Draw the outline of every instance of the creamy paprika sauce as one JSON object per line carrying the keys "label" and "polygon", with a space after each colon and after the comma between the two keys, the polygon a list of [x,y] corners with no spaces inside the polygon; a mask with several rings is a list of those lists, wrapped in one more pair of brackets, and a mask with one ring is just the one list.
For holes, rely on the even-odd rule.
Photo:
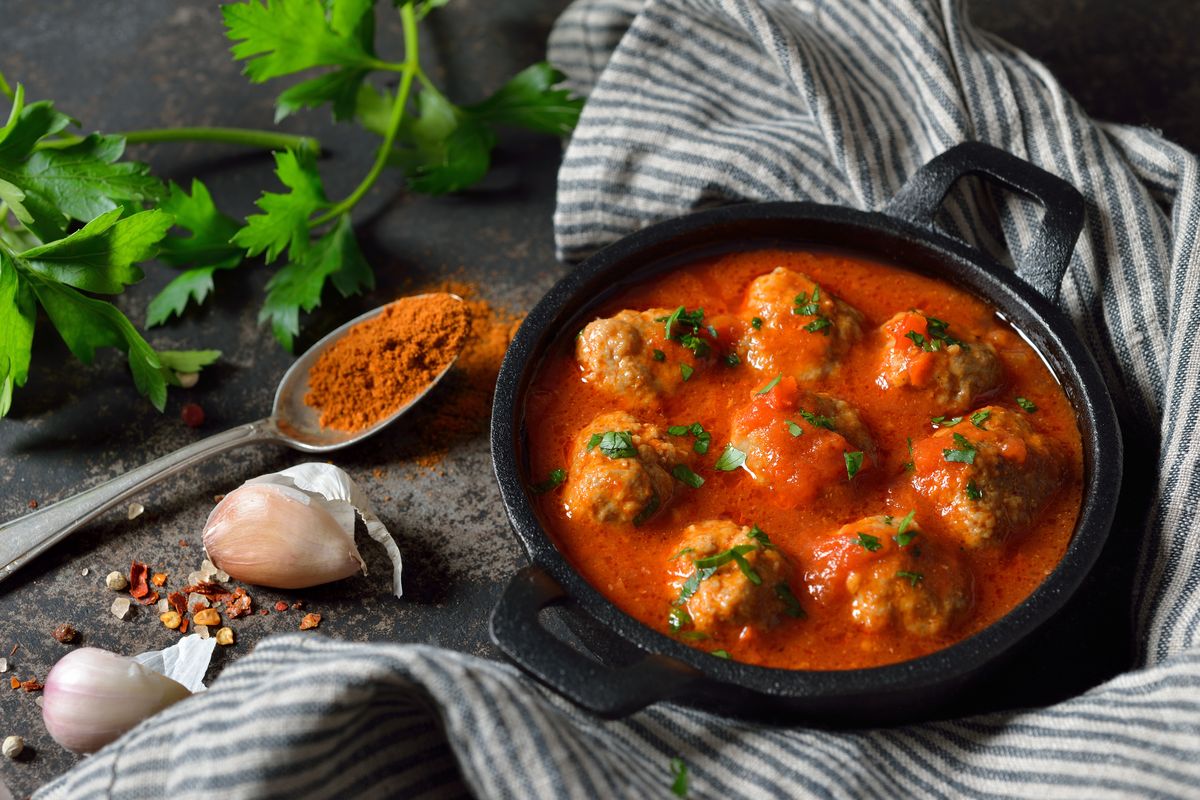
{"label": "creamy paprika sauce", "polygon": [[719,657],[778,668],[832,670],[891,664],[935,651],[975,633],[1010,611],[1053,570],[1071,539],[1082,496],[1081,440],[1070,403],[1040,356],[987,303],[944,282],[858,257],[820,252],[754,251],[702,260],[631,287],[597,308],[580,334],[547,357],[526,399],[529,457],[537,507],[556,545],[587,580],[624,611],[645,624]]}

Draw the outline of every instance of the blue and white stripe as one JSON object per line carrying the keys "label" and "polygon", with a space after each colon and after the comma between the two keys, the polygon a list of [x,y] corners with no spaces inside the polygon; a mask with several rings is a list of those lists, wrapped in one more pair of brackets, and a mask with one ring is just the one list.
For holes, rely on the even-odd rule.
{"label": "blue and white stripe", "polygon": [[[350,644],[294,635],[268,641],[226,670],[209,691],[168,709],[41,791],[45,798],[427,797],[552,798],[670,797],[670,758],[688,763],[692,797],[957,797],[1100,798],[1200,797],[1200,429],[1200,255],[1200,171],[1194,156],[1150,131],[1090,121],[1041,64],[971,25],[955,0],[578,0],[562,15],[550,39],[550,57],[589,100],[561,167],[555,229],[561,257],[575,261],[633,230],[701,207],[743,200],[807,199],[878,210],[917,167],[959,141],[984,140],[1042,166],[1077,186],[1090,202],[1085,228],[1062,288],[1062,304],[1128,409],[1162,435],[1158,481],[1143,530],[1117,532],[1142,542],[1133,606],[1140,668],[1056,706],[876,731],[765,728],[664,704],[617,722],[601,722],[533,684],[510,667],[424,646]],[[966,187],[956,191],[940,223],[1008,264],[1028,245],[1038,212],[1020,200]]]}

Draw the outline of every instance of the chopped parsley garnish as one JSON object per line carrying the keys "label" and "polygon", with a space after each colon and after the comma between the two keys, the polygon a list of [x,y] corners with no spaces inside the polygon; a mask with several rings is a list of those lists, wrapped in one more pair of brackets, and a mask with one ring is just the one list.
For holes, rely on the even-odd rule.
{"label": "chopped parsley garnish", "polygon": [[655,348],[652,352],[652,356],[655,361],[662,362],[666,360],[666,356],[665,352],[659,349]]}
{"label": "chopped parsley garnish", "polygon": [[973,413],[970,419],[972,424],[979,429],[986,430],[984,423],[991,415],[990,410],[983,410]]}
{"label": "chopped parsley garnish", "polygon": [[849,480],[853,479],[862,466],[864,454],[862,451],[855,451],[853,452],[844,452],[844,457],[846,470]]}
{"label": "chopped parsley garnish", "polygon": [[747,537],[757,542],[761,549],[776,549],[768,535],[757,526],[757,524],[753,524],[747,533]]}
{"label": "chopped parsley garnish", "polygon": [[711,434],[705,430],[699,422],[695,422],[690,425],[672,425],[667,428],[667,432],[673,436],[679,436],[690,435],[694,436],[696,440],[693,445],[694,451],[699,454],[707,454],[711,440]]}
{"label": "chopped parsley garnish", "polygon": [[700,583],[706,580],[714,574],[718,568],[717,566],[704,568],[697,566],[695,571],[688,578],[681,587],[680,594],[676,604],[680,606],[687,602],[694,593],[698,590]]}
{"label": "chopped parsley garnish", "polygon": [[670,789],[676,796],[685,797],[688,795],[688,773],[686,764],[681,758],[672,758],[670,764],[671,773],[674,779]]}
{"label": "chopped parsley garnish", "polygon": [[689,640],[704,640],[710,638],[707,633],[700,631],[685,631],[678,634],[679,638]]}
{"label": "chopped parsley garnish", "polygon": [[680,363],[680,369],[683,381],[688,381],[694,372],[694,368],[686,363]]}
{"label": "chopped parsley garnish", "polygon": [[882,519],[886,525],[891,526],[893,523],[894,517],[891,515],[884,515]]}
{"label": "chopped parsley garnish", "polygon": [[684,627],[692,622],[690,615],[686,609],[680,606],[673,606],[669,612],[667,620],[668,628],[673,632],[678,632]]}
{"label": "chopped parsley garnish", "polygon": [[762,581],[761,577],[748,561],[742,553],[738,552],[738,547],[731,550],[733,560],[747,579],[754,585],[761,585]]}
{"label": "chopped parsley garnish", "polygon": [[722,649],[710,651],[710,654],[716,657],[728,660],[731,659],[731,655],[726,650]]}
{"label": "chopped parsley garnish", "polygon": [[[697,559],[693,562],[698,571],[718,568],[751,551],[758,549],[758,544],[746,544],[744,545],[737,545],[729,549],[701,559]],[[702,580],[708,578],[707,574]]]}
{"label": "chopped parsley garnish", "polygon": [[698,489],[705,483],[704,479],[693,471],[687,466],[683,464],[678,464],[672,470],[672,475],[678,480],[694,489]]}
{"label": "chopped parsley garnish", "polygon": [[728,443],[723,450],[714,467],[717,471],[733,471],[743,466],[746,459],[746,453],[733,446],[732,443]]}
{"label": "chopped parsley garnish", "polygon": [[804,432],[801,426],[793,421],[789,420],[784,420],[792,437],[797,437],[803,435]]}
{"label": "chopped parsley garnish", "polygon": [[908,580],[913,587],[916,587],[924,578],[923,574],[919,572],[903,571],[897,571],[896,577]]}
{"label": "chopped parsley garnish", "polygon": [[590,451],[598,445],[602,453],[613,459],[637,457],[638,453],[632,439],[632,431],[607,431],[602,434],[598,433],[592,434],[585,450]]}
{"label": "chopped parsley garnish", "polygon": [[683,306],[679,306],[671,315],[655,319],[665,323],[665,339],[676,341],[682,346],[690,350],[698,357],[705,357],[710,352],[710,345],[700,334],[704,327],[703,323],[704,313],[702,307],[690,312]]}
{"label": "chopped parsley garnish", "polygon": [[918,332],[910,330],[908,333],[904,334],[904,338],[909,338],[918,348],[923,348],[926,340],[924,336]]}
{"label": "chopped parsley garnish", "polygon": [[787,583],[780,583],[775,585],[774,590],[777,597],[784,605],[786,614],[797,619],[804,619],[807,615],[805,611]]}
{"label": "chopped parsley garnish", "polygon": [[910,530],[915,516],[915,509],[912,509],[900,522],[897,531],[897,535],[893,537],[899,547],[906,547],[919,532],[917,529]]}
{"label": "chopped parsley garnish", "polygon": [[931,418],[931,424],[935,427],[952,427],[958,424],[962,421],[963,417],[961,416],[950,418],[944,415]]}
{"label": "chopped parsley garnish", "polygon": [[881,540],[875,536],[861,532],[857,532],[856,543],[869,552],[877,552],[882,546]]}
{"label": "chopped parsley garnish", "polygon": [[728,353],[724,358],[724,363],[728,366],[733,367],[741,364],[739,356],[735,353]]}
{"label": "chopped parsley garnish", "polygon": [[906,437],[907,447],[909,456],[909,460],[903,464],[903,469],[906,471],[915,471],[915,465],[913,453],[912,437]]}
{"label": "chopped parsley garnish", "polygon": [[676,560],[686,554],[692,552],[694,552],[694,548],[689,546],[685,546],[671,556],[669,560]]}
{"label": "chopped parsley garnish", "polygon": [[531,489],[538,494],[542,494],[550,491],[561,485],[565,480],[567,476],[565,469],[557,468],[550,472],[547,479],[534,485]]}
{"label": "chopped parsley garnish", "polygon": [[782,373],[776,375],[773,379],[756,392],[757,395],[763,395],[767,394],[779,384],[782,378]]}
{"label": "chopped parsley garnish", "polygon": [[927,336],[911,330],[904,334],[905,338],[909,338],[913,343],[926,352],[938,351],[952,345],[958,345],[964,350],[969,349],[967,345],[946,333],[950,324],[933,317],[925,317],[927,324]]}
{"label": "chopped parsley garnish", "polygon": [[819,315],[820,307],[820,286],[814,286],[811,296],[803,291],[795,297],[792,311],[795,315],[812,316],[816,318],[804,326],[805,330],[813,333],[824,331],[827,336],[832,323],[829,318]]}
{"label": "chopped parsley garnish", "polygon": [[659,510],[661,502],[656,492],[651,497],[649,501],[633,520],[633,524],[637,526],[642,524]]}
{"label": "chopped parsley garnish", "polygon": [[826,317],[818,317],[804,326],[803,329],[811,333],[822,332],[828,337],[832,323],[830,319]]}
{"label": "chopped parsley garnish", "polygon": [[799,409],[799,413],[811,426],[823,428],[832,431],[836,431],[833,418],[816,414],[803,409]]}
{"label": "chopped parsley garnish", "polygon": [[956,433],[952,435],[957,447],[956,449],[943,449],[943,455],[946,461],[951,462],[958,462],[973,465],[976,453],[976,449],[973,444],[960,434]]}
{"label": "chopped parsley garnish", "polygon": [[1016,397],[1016,403],[1025,411],[1031,414],[1037,411],[1038,407],[1031,401],[1024,397]]}
{"label": "chopped parsley garnish", "polygon": [[982,491],[978,488],[976,482],[973,480],[969,480],[966,486],[966,494],[969,499],[975,501],[982,499],[983,495]]}
{"label": "chopped parsley garnish", "polygon": [[760,330],[763,324],[763,320],[758,317],[753,317],[751,320],[751,326],[756,330]]}

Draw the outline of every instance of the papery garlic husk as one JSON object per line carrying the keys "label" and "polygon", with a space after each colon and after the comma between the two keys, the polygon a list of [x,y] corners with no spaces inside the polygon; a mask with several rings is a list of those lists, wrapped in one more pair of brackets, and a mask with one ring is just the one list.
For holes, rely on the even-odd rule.
{"label": "papery garlic husk", "polygon": [[65,655],[51,670],[45,681],[42,706],[43,720],[48,732],[62,746],[76,753],[90,753],[98,750],[144,720],[191,694],[185,686],[129,658],[96,648],[80,648]]}
{"label": "papery garlic husk", "polygon": [[309,463],[252,479],[224,497],[209,515],[201,538],[209,559],[233,578],[246,583],[284,589],[305,588],[343,579],[367,568],[354,542],[355,514],[362,516],[369,536],[384,546],[393,564],[393,588],[396,595],[401,596],[401,555],[389,532],[374,513],[363,491],[340,469],[327,463]]}

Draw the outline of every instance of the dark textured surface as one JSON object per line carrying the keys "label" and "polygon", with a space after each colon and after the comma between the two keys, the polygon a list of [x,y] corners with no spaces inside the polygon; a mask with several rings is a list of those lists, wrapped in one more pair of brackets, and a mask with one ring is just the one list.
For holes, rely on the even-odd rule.
{"label": "dark textured surface", "polygon": [[[220,347],[226,356],[192,391],[174,391],[162,416],[136,397],[121,358],[106,352],[89,368],[72,361],[50,328],[39,328],[33,371],[8,420],[0,422],[0,519],[21,515],[31,499],[49,503],[214,431],[267,414],[275,383],[291,359],[255,326],[255,312],[268,271],[252,265],[220,281],[215,304],[150,334],[157,347]],[[51,98],[91,130],[206,124],[270,127],[275,86],[250,86],[229,58],[215,3],[186,0],[51,0],[41,3],[0,0],[0,72],[27,85],[30,98]],[[508,529],[492,482],[485,435],[457,444],[439,472],[419,468],[403,421],[393,431],[335,459],[361,482],[405,552],[405,599],[388,597],[384,570],[323,589],[293,594],[324,614],[323,634],[354,639],[430,642],[493,657],[486,640],[486,617],[506,578],[524,560]],[[554,262],[550,228],[558,144],[545,138],[510,136],[497,153],[495,172],[483,186],[459,198],[431,199],[398,195],[395,180],[382,180],[359,212],[361,238],[381,282],[372,297],[327,305],[313,316],[299,347],[358,311],[385,301],[407,283],[454,273],[483,284],[489,299],[518,308],[530,307],[564,269]],[[0,658],[18,643],[8,674],[40,678],[67,649],[49,636],[56,623],[70,620],[82,631],[82,642],[129,653],[164,647],[176,639],[144,608],[125,623],[110,617],[103,575],[138,558],[180,580],[200,563],[199,533],[213,496],[254,475],[300,462],[304,456],[276,449],[240,451],[145,493],[146,514],[131,522],[116,512],[79,533],[0,586]],[[1097,0],[1020,3],[969,3],[977,22],[1044,60],[1089,111],[1105,119],[1153,126],[1195,150],[1200,144],[1200,56],[1193,45],[1200,27],[1192,0],[1162,0],[1152,6]],[[565,0],[458,0],[432,17],[423,43],[430,71],[455,100],[476,100],[513,72],[543,55],[546,31]],[[246,215],[260,189],[274,186],[269,159],[233,148],[188,144],[135,150],[163,177],[182,181],[199,174],[230,214]],[[33,695],[0,686],[0,736],[22,734],[31,752],[18,763],[0,762],[0,776],[20,797],[75,762],[45,735]],[[317,135],[332,154],[321,166],[332,196],[347,192],[370,163],[373,139],[351,127],[334,127],[321,111],[286,120],[283,129]],[[295,612],[238,621],[239,642],[218,652],[214,671],[271,632],[295,629]],[[120,303],[132,318],[142,320],[147,300],[170,279],[169,269],[156,269]],[[198,432],[181,425],[178,408],[190,400],[204,405],[209,421]],[[381,10],[382,51],[397,56],[397,24]],[[270,607],[280,595],[258,589],[258,607]],[[379,563],[380,552],[366,547],[367,562]]]}

